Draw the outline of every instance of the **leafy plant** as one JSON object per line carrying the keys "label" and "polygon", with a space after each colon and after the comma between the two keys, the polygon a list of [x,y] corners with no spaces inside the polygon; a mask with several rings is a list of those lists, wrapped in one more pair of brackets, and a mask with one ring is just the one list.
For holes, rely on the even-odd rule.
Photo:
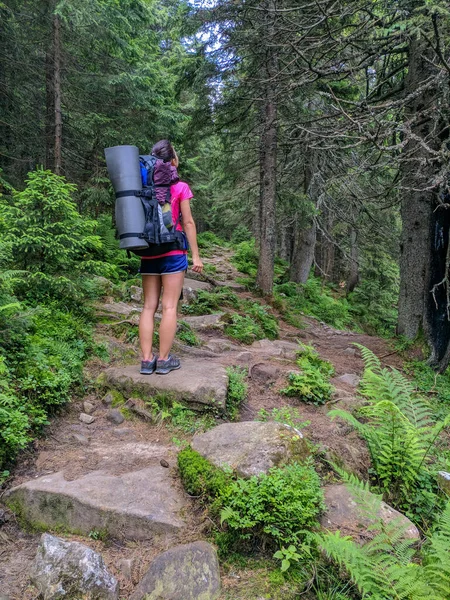
{"label": "leafy plant", "polygon": [[264,339],[264,332],[261,326],[257,323],[252,318],[235,313],[230,318],[231,323],[227,324],[224,329],[225,334],[230,337],[246,344],[250,344],[259,339]]}
{"label": "leafy plant", "polygon": [[331,559],[343,567],[357,587],[361,595],[368,598],[404,600],[444,600],[450,597],[450,556],[448,550],[450,539],[450,503],[448,503],[434,531],[427,539],[420,553],[420,563],[414,547],[414,541],[404,537],[405,526],[395,521],[384,525],[379,522],[377,535],[370,541],[363,545],[356,544],[350,537],[344,537],[339,533],[314,534],[319,548]]}
{"label": "leafy plant", "polygon": [[201,342],[189,324],[185,321],[182,320],[178,322],[177,331],[177,336],[179,340],[183,342],[189,346],[200,346]]}
{"label": "leafy plant", "polygon": [[233,420],[237,417],[240,406],[247,399],[248,384],[246,383],[247,369],[236,367],[228,367],[226,371],[228,376],[228,384],[226,404],[226,411],[229,418]]}
{"label": "leafy plant", "polygon": [[298,354],[297,364],[302,372],[298,373],[292,372],[288,374],[288,386],[282,389],[281,393],[288,396],[298,397],[304,401],[318,405],[323,404],[330,398],[333,388],[329,382],[329,378],[333,375],[334,369],[330,362],[321,359],[314,347],[301,345]]}
{"label": "leafy plant", "polygon": [[375,473],[376,484],[387,500],[404,510],[414,512],[416,517],[423,510],[432,508],[437,500],[434,496],[432,483],[434,479],[430,465],[431,457],[440,434],[450,423],[450,415],[441,421],[435,422],[431,407],[425,399],[417,394],[409,381],[395,369],[383,368],[378,358],[367,348],[357,345],[360,349],[365,363],[365,369],[361,383],[361,392],[368,401],[368,405],[360,409],[360,414],[364,419],[363,423],[345,410],[333,410],[328,414],[332,417],[339,417],[352,425],[367,442]]}
{"label": "leafy plant", "polygon": [[306,531],[316,526],[318,515],[323,506],[322,493],[320,487],[320,480],[309,460],[306,464],[293,463],[282,468],[274,467],[268,473],[248,479],[238,479],[230,484],[221,498],[223,505],[221,513],[221,523],[225,522],[237,540],[251,544],[274,545],[300,545]]}
{"label": "leafy plant", "polygon": [[265,422],[271,420],[282,424],[286,424],[296,429],[301,429],[309,425],[311,421],[301,421],[302,418],[297,408],[289,406],[285,406],[278,408],[276,407],[272,409],[270,413],[264,408],[260,409],[258,413],[258,420]]}
{"label": "leafy plant", "polygon": [[212,291],[204,290],[199,290],[196,299],[189,304],[182,304],[182,313],[188,315],[198,315],[211,314],[218,311],[223,307],[227,307],[240,308],[241,304],[238,296],[231,290],[225,287],[218,288],[214,288]]}
{"label": "leafy plant", "polygon": [[283,547],[272,556],[277,559],[281,560],[281,571],[283,572],[288,570],[293,562],[297,562],[301,559],[301,555],[297,553],[297,548],[293,545],[289,545],[287,548]]}

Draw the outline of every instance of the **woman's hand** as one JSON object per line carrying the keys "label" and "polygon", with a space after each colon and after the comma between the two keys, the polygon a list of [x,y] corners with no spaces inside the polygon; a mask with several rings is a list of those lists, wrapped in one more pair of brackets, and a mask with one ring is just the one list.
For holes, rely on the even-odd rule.
{"label": "woman's hand", "polygon": [[194,272],[201,273],[203,270],[203,264],[200,258],[201,257],[193,257],[193,265],[192,269]]}

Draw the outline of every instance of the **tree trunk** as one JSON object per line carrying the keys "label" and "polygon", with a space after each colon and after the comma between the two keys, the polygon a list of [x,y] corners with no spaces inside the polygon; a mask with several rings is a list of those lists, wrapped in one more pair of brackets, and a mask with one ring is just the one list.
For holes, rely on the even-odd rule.
{"label": "tree trunk", "polygon": [[[420,191],[432,179],[433,169],[427,152],[421,144],[420,139],[426,138],[430,130],[430,114],[421,119],[419,114],[429,110],[433,99],[431,92],[427,91],[412,100],[405,113],[405,118],[412,121],[411,137],[404,149],[405,158],[402,163],[402,184],[411,191],[403,191],[401,207],[402,230],[400,250],[400,291],[399,298],[398,333],[412,340],[423,331],[424,321],[430,288],[430,233],[434,194],[428,191]],[[406,83],[406,91],[410,92],[419,88],[421,84],[429,75],[430,66],[423,48],[417,39],[413,39],[410,44],[409,59],[409,68]]]}
{"label": "tree trunk", "polygon": [[61,99],[61,22],[58,15],[54,15],[53,23],[54,41],[54,71],[53,80],[54,102],[55,125],[54,134],[54,170],[57,175],[61,175],[62,159],[62,122]]}
{"label": "tree trunk", "polygon": [[358,237],[357,232],[354,226],[351,226],[350,233],[350,263],[349,274],[347,279],[346,288],[346,294],[351,293],[355,288],[359,282],[359,258]]}
{"label": "tree trunk", "polygon": [[309,276],[310,271],[314,261],[314,256],[316,241],[316,222],[313,216],[310,226],[302,229],[296,228],[294,235],[294,248],[290,271],[290,279],[297,283],[305,283]]}
{"label": "tree trunk", "polygon": [[[310,214],[307,218],[307,222],[302,224],[303,226],[301,229],[297,226],[294,232],[294,247],[290,271],[290,279],[297,283],[306,283],[313,264],[317,237],[317,223],[314,214]],[[317,152],[310,149],[306,148],[305,153],[304,192],[315,207],[317,204],[320,192],[319,179],[319,164]],[[306,213],[312,212],[308,205]]]}
{"label": "tree trunk", "polygon": [[[266,79],[264,83],[264,112],[260,145],[260,252],[256,282],[257,287],[266,295],[270,295],[273,289],[274,267],[276,244],[276,189],[277,175],[276,171],[277,161],[277,103],[275,78],[277,71],[277,59],[272,48],[268,45],[266,67],[265,71]],[[274,39],[274,13],[269,13],[265,17],[270,21],[267,27],[268,43]]]}

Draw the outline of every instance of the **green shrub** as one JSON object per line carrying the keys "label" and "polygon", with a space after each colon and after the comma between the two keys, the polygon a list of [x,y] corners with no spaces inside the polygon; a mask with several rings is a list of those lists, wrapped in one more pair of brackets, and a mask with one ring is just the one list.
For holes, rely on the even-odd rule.
{"label": "green shrub", "polygon": [[224,493],[232,480],[232,475],[212,465],[208,461],[189,447],[178,453],[178,467],[183,485],[188,494],[199,497],[204,501],[213,501]]}
{"label": "green shrub", "polygon": [[318,278],[311,276],[305,284],[297,284],[290,282],[275,286],[275,291],[277,295],[281,295],[286,299],[287,307],[287,314],[294,315],[300,313],[304,313],[314,317],[334,327],[341,329],[349,328],[355,325],[354,319],[352,317],[349,304],[345,297],[340,296]]}
{"label": "green shrub", "polygon": [[265,338],[264,332],[260,324],[250,317],[241,315],[236,313],[230,316],[231,323],[227,324],[224,329],[224,333],[231,338],[238,340],[246,344],[250,344],[257,340]]}
{"label": "green shrub", "polygon": [[330,399],[333,388],[329,382],[329,378],[334,374],[334,369],[330,362],[321,359],[314,347],[301,345],[298,354],[297,364],[302,372],[298,373],[291,372],[288,376],[288,386],[280,391],[283,394],[292,397],[297,397],[304,401],[318,405],[323,404]]}
{"label": "green shrub", "polygon": [[294,463],[282,468],[274,467],[268,473],[248,479],[238,479],[230,484],[221,498],[223,505],[221,513],[221,521],[226,522],[229,529],[239,541],[252,545],[256,543],[271,547],[287,546],[292,544],[298,547],[305,535],[305,531],[316,527],[318,516],[323,507],[323,498],[320,486],[320,480],[311,463],[302,464]]}
{"label": "green shrub", "polygon": [[229,379],[228,384],[226,404],[226,411],[229,418],[233,420],[237,417],[241,404],[247,399],[248,384],[246,383],[247,369],[236,367],[228,367],[226,371]]}
{"label": "green shrub", "polygon": [[252,240],[242,242],[237,245],[235,253],[231,260],[231,261],[241,273],[244,273],[248,275],[252,278],[256,277],[259,256],[255,244],[255,239],[250,239]]}
{"label": "green shrub", "polygon": [[199,249],[208,249],[214,245],[223,247],[227,245],[226,241],[222,238],[221,238],[211,231],[207,231],[197,234],[197,240]]}
{"label": "green shrub", "polygon": [[279,328],[277,319],[269,313],[265,307],[255,302],[247,302],[245,305],[245,310],[246,314],[254,319],[261,327],[265,337],[272,340],[278,338]]}

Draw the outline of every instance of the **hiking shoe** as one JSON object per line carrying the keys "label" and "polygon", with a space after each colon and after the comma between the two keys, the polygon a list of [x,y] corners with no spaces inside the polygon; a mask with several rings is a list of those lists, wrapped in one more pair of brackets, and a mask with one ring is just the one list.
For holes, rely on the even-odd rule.
{"label": "hiking shoe", "polygon": [[157,360],[156,369],[156,374],[167,374],[173,370],[179,369],[181,366],[180,360],[173,355],[169,354],[168,360],[163,360],[159,359]]}
{"label": "hiking shoe", "polygon": [[145,360],[141,361],[141,366],[140,373],[143,374],[149,375],[153,373],[155,371],[157,362],[157,357],[155,354],[153,360]]}

